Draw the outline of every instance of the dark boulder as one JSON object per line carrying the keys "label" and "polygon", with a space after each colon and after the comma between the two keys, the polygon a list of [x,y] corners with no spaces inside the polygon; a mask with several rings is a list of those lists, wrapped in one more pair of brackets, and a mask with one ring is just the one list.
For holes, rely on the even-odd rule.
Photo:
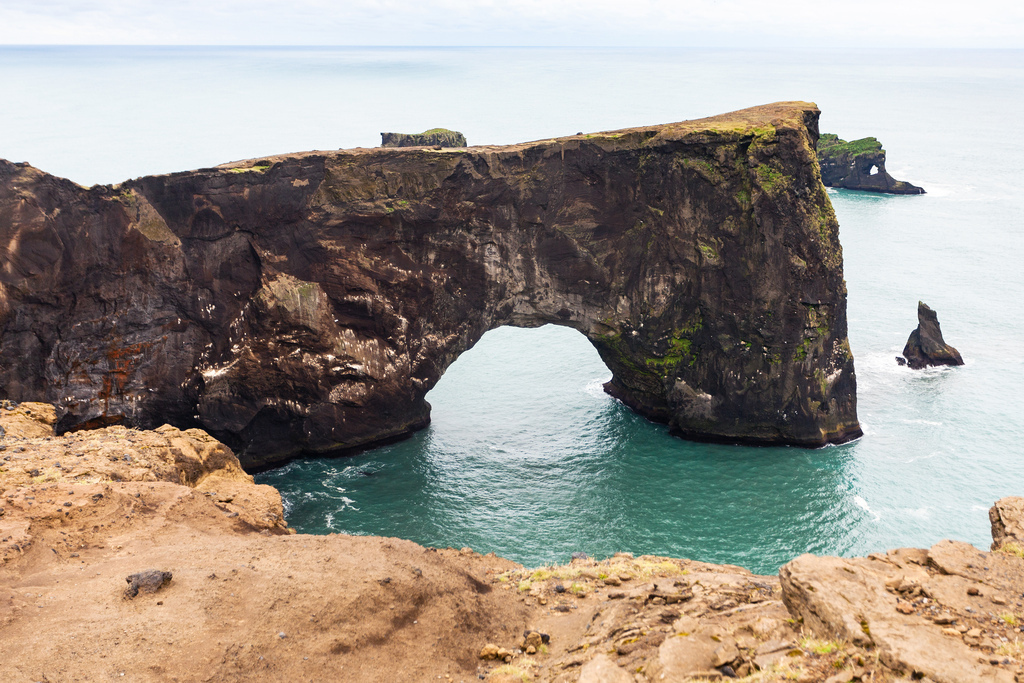
{"label": "dark boulder", "polygon": [[930,366],[953,365],[964,365],[964,361],[958,351],[944,342],[937,316],[935,312],[923,302],[919,302],[918,309],[919,325],[910,335],[902,354],[906,360],[906,364],[913,368],[918,369]]}
{"label": "dark boulder", "polygon": [[147,570],[127,576],[126,581],[129,585],[125,592],[125,597],[130,598],[134,598],[140,593],[155,593],[170,583],[173,577],[171,572],[156,570]]}

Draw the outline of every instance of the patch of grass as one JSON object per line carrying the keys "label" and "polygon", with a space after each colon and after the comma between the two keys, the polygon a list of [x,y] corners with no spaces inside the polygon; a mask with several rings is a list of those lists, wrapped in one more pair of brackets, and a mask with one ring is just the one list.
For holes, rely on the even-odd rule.
{"label": "patch of grass", "polygon": [[1019,660],[1024,658],[1024,644],[1018,638],[1011,642],[1002,643],[994,652],[998,655],[1008,657]]}
{"label": "patch of grass", "polygon": [[518,591],[523,592],[528,591],[532,586],[532,582],[529,580],[523,580],[518,583]]}
{"label": "patch of grass", "polygon": [[490,672],[488,677],[507,676],[518,679],[524,683],[530,683],[533,679],[531,668],[537,665],[533,659],[523,658],[513,663],[505,664],[497,667]]}
{"label": "patch of grass", "polygon": [[1024,548],[1014,542],[1010,541],[999,547],[996,551],[1005,554],[1015,556],[1020,558],[1024,558]]}
{"label": "patch of grass", "polygon": [[1014,627],[1018,626],[1020,622],[1017,617],[1013,613],[1009,612],[1003,612],[998,615],[999,619],[1010,627]]}
{"label": "patch of grass", "polygon": [[835,135],[826,133],[819,137],[817,150],[820,157],[837,157],[848,154],[854,156],[865,154],[880,153],[884,152],[881,144],[875,137],[867,137],[847,142]]}
{"label": "patch of grass", "polygon": [[808,637],[800,638],[799,647],[805,651],[817,655],[827,655],[838,651],[842,647],[839,642]]}
{"label": "patch of grass", "polygon": [[703,243],[698,242],[697,246],[702,255],[709,260],[718,260],[719,256],[718,252],[710,245]]}
{"label": "patch of grass", "polygon": [[683,158],[679,163],[683,168],[694,171],[710,183],[717,184],[723,180],[723,175],[713,164],[706,160],[702,159]]}
{"label": "patch of grass", "polygon": [[115,200],[130,208],[136,208],[138,204],[138,199],[132,190],[124,189],[115,198]]}
{"label": "patch of grass", "polygon": [[794,354],[794,359],[801,362],[807,359],[817,341],[815,338],[814,340],[805,338],[801,342]]}
{"label": "patch of grass", "polygon": [[788,189],[792,182],[792,178],[767,164],[760,164],[754,168],[757,181],[761,188],[771,196],[775,196]]}
{"label": "patch of grass", "polygon": [[229,173],[245,173],[254,172],[261,173],[265,172],[271,168],[272,164],[270,161],[260,161],[250,167],[241,167],[226,169]]}

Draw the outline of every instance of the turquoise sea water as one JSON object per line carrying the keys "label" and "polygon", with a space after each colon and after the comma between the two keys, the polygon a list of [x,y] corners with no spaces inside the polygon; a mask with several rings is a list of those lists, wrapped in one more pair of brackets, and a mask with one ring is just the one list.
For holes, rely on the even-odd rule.
{"label": "turquoise sea water", "polygon": [[[381,129],[413,132],[440,125],[464,131],[471,144],[500,143],[694,118],[776,100],[811,99],[823,109],[821,128],[849,139],[873,134],[884,142],[892,175],[926,187],[922,197],[893,197],[842,191],[830,193],[840,221],[849,296],[850,340],[856,359],[863,438],[851,444],[817,450],[706,445],[677,440],[603,394],[599,386],[610,375],[582,334],[563,328],[495,329],[454,364],[428,398],[433,406],[433,425],[406,441],[343,459],[298,461],[257,478],[282,490],[290,523],[301,531],[393,535],[432,545],[472,546],[533,565],[562,560],[577,549],[599,556],[625,550],[735,563],[767,573],[800,552],[858,554],[952,537],[988,546],[987,508],[1000,496],[1024,493],[1024,318],[1022,314],[1024,233],[1024,142],[1015,125],[1024,107],[1024,51],[745,52],[704,50],[492,49],[0,48],[0,78],[7,100],[0,112],[0,155],[88,184],[289,151],[377,145]],[[913,372],[893,361],[915,325],[919,298],[937,310],[947,341],[961,349],[966,367]]]}

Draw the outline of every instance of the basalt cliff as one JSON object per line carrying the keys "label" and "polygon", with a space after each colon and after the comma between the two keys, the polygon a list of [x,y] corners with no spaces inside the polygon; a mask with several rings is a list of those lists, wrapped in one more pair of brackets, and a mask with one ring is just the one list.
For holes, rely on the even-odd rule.
{"label": "basalt cliff", "polygon": [[425,395],[451,363],[490,329],[505,325],[531,327],[551,323],[572,327],[587,335],[614,376],[606,389],[628,405],[687,438],[761,444],[823,445],[859,436],[838,226],[814,157],[819,110],[812,104],[791,101],[701,120],[546,140],[503,147],[363,149],[293,154],[88,188],[24,165],[0,161],[0,398],[56,403],[58,432],[105,425],[201,427],[234,448],[246,468],[270,466],[302,452],[329,453],[378,443],[423,427],[430,417]]}

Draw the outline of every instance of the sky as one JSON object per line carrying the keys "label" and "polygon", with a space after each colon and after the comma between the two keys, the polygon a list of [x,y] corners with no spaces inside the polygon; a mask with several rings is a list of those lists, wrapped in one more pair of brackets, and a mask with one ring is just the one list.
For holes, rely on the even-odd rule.
{"label": "sky", "polygon": [[1024,48],[1024,3],[993,0],[950,2],[946,0],[453,0],[0,0],[0,44],[257,45],[675,46],[686,47],[927,47]]}

